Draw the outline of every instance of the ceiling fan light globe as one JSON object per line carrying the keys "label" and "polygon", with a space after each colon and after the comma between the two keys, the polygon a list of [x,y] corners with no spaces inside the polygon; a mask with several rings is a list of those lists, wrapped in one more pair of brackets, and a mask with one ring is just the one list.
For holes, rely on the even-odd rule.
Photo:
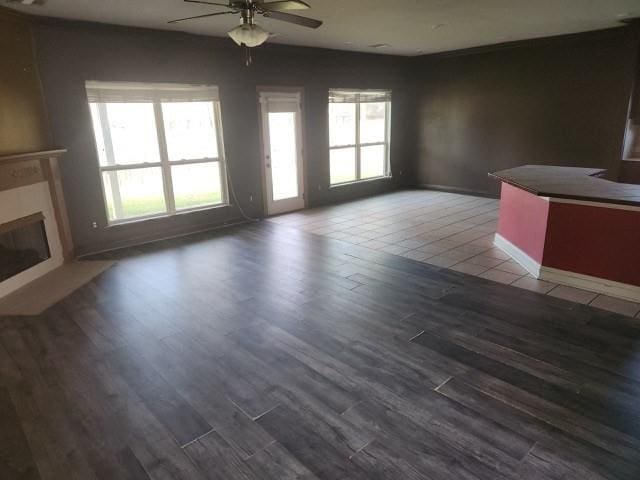
{"label": "ceiling fan light globe", "polygon": [[255,24],[243,24],[228,32],[228,34],[234,41],[234,42],[240,46],[255,47],[259,46],[266,42],[270,36],[269,32],[263,29],[259,26]]}

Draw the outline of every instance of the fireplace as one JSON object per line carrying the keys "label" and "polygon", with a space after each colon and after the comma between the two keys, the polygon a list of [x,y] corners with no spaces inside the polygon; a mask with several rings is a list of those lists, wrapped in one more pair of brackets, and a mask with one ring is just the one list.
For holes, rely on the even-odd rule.
{"label": "fireplace", "polygon": [[73,247],[60,176],[58,159],[64,151],[60,150],[16,154],[0,156],[0,299],[1,299],[61,266],[67,261],[73,261]]}
{"label": "fireplace", "polygon": [[25,217],[0,225],[0,282],[16,275],[50,258],[51,254],[46,233],[43,213],[39,213]]}

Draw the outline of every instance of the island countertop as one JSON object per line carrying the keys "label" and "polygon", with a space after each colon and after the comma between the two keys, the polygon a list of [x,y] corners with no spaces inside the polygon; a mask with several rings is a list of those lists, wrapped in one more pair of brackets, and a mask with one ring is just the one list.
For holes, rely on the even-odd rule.
{"label": "island countertop", "polygon": [[640,206],[640,185],[617,183],[597,176],[607,171],[602,169],[570,167],[535,165],[522,166],[490,173],[489,176],[522,189],[538,196],[545,197],[624,205]]}

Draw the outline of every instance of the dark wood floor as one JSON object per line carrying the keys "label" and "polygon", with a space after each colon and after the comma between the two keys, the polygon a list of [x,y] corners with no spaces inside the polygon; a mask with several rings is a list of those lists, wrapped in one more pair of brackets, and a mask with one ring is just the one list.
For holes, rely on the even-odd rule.
{"label": "dark wood floor", "polygon": [[118,265],[38,318],[0,318],[0,478],[5,479],[373,479],[640,479],[640,327],[632,319],[291,229],[266,222],[120,252]]}

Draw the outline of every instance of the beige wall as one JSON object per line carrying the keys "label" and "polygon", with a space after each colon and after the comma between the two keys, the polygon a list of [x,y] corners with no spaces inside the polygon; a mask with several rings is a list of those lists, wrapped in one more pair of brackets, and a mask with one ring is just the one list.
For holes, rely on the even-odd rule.
{"label": "beige wall", "polygon": [[48,129],[39,77],[34,58],[30,25],[25,17],[16,15],[0,7],[0,155],[7,154],[43,150],[50,146]]}

